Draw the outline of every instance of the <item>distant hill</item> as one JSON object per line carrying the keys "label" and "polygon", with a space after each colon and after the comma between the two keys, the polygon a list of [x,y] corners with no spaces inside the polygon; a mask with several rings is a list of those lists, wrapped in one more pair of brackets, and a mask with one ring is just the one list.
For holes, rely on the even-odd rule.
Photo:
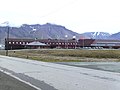
{"label": "distant hill", "polygon": [[83,33],[83,35],[88,37],[92,39],[108,39],[109,36],[110,38],[110,34],[105,32],[85,32],[87,33]]}
{"label": "distant hill", "polygon": [[[72,39],[74,35],[75,36],[76,36],[77,39],[81,39],[79,38],[84,39],[82,38],[87,39],[85,38],[90,39],[90,38],[93,39],[115,39],[120,40],[120,32],[112,35],[108,34],[110,33],[100,32],[88,32],[81,34],[74,32],[73,31],[66,28],[64,26],[58,25],[47,23],[46,24],[40,25],[41,24],[36,24],[32,25],[24,24],[22,26],[18,27],[10,27],[9,30],[9,37],[12,38],[17,38],[32,39],[38,38],[39,39],[49,39],[47,38],[52,39]],[[4,41],[7,35],[8,27],[2,27],[1,25],[0,30],[0,43],[4,44]],[[67,35],[68,37],[66,38],[65,36]]]}
{"label": "distant hill", "polygon": [[[77,37],[75,38],[79,38],[81,35],[77,33],[70,30],[69,30],[63,26],[59,25],[57,25],[48,23],[43,25],[37,24],[32,25],[24,24],[20,27],[10,27],[9,31],[10,35],[10,38],[29,38],[36,39],[34,38],[43,39],[49,39],[47,38],[56,39],[72,39],[74,35],[75,36]],[[7,29],[8,31],[7,27],[0,27],[0,42],[2,42],[3,44],[5,37],[6,39],[7,33]],[[65,37],[66,34],[68,37]]]}
{"label": "distant hill", "polygon": [[109,37],[111,39],[120,40],[120,32],[113,34]]}

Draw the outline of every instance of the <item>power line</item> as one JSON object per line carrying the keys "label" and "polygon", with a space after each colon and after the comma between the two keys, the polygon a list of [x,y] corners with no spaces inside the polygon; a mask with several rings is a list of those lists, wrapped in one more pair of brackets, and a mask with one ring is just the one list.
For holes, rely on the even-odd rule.
{"label": "power line", "polygon": [[78,1],[79,0],[71,0],[73,1],[69,2],[68,3],[63,5],[59,8],[55,9],[55,10],[44,15],[39,18],[43,18],[49,16],[58,12],[68,7],[70,6],[68,5],[72,5]]}

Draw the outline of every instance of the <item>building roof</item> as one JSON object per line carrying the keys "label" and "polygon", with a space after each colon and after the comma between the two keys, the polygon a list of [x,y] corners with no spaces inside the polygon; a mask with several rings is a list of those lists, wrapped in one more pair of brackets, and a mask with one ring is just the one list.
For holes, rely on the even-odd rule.
{"label": "building roof", "polygon": [[33,41],[35,42],[32,42],[25,45],[32,46],[45,46],[47,45],[38,41]]}

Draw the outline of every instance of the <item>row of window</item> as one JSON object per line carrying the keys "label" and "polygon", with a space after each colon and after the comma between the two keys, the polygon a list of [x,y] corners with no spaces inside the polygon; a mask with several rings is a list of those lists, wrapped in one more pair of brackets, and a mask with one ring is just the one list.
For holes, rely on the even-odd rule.
{"label": "row of window", "polygon": [[50,44],[55,45],[77,45],[77,43],[71,43],[67,42],[69,43],[46,43],[44,44],[49,44],[52,45]]}
{"label": "row of window", "polygon": [[[72,43],[66,42],[68,43],[64,42],[66,43],[62,42],[60,43],[46,43],[44,44],[56,45],[77,45],[77,43]],[[24,45],[29,43],[31,42],[10,42],[9,40],[9,44],[20,44]]]}
{"label": "row of window", "polygon": [[23,44],[24,45],[30,43],[28,42],[10,42],[9,40],[9,44]]}
{"label": "row of window", "polygon": [[105,44],[101,43],[102,44],[98,43],[95,43],[97,44],[91,44],[91,46],[120,46],[120,44],[113,44],[115,43],[111,44],[112,43],[108,44],[109,43]]}

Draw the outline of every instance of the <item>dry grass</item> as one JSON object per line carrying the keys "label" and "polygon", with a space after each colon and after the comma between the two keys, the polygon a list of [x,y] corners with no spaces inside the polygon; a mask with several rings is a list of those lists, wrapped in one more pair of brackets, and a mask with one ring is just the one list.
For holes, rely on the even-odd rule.
{"label": "dry grass", "polygon": [[[9,56],[15,57],[26,58],[36,60],[50,62],[73,62],[88,61],[86,62],[91,61],[89,62],[94,61],[120,61],[120,50],[76,50],[72,49],[74,50],[56,49],[41,49],[37,50],[23,50],[9,51]],[[0,54],[4,55],[6,53],[3,51],[1,51]]]}

